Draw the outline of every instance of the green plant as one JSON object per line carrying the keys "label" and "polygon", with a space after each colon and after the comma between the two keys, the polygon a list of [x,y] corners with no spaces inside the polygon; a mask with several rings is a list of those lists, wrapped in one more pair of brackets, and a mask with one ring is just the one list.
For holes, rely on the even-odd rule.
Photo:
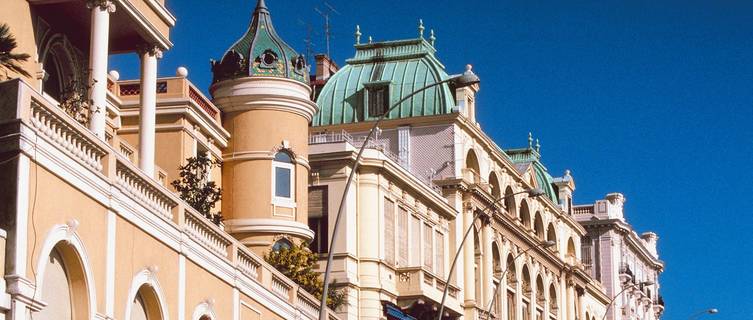
{"label": "green plant", "polygon": [[[279,271],[299,285],[305,290],[320,300],[323,289],[323,281],[318,273],[314,271],[314,267],[317,262],[318,258],[316,254],[310,251],[305,243],[301,243],[298,245],[294,245],[289,248],[283,248],[278,251],[271,251],[263,258]],[[327,300],[327,306],[334,310],[345,303],[346,293],[342,290],[329,290]]]}
{"label": "green plant", "polygon": [[15,37],[10,33],[10,29],[8,25],[3,23],[4,24],[0,24],[0,67],[6,70],[4,78],[8,78],[8,71],[23,75],[27,77],[31,77],[31,75],[21,67],[20,63],[27,61],[30,57],[30,55],[25,53],[16,53],[12,52],[17,48],[17,43]]}
{"label": "green plant", "polygon": [[[91,85],[85,80],[78,80],[74,78],[67,85],[63,90],[60,97],[60,108],[61,108],[78,122],[86,125],[89,121],[90,113],[101,112],[98,110],[90,110],[93,103],[89,96],[89,92],[93,85]],[[81,71],[81,79],[88,79],[88,71]]]}
{"label": "green plant", "polygon": [[207,152],[201,152],[196,157],[188,158],[186,164],[179,167],[180,174],[180,179],[175,180],[171,184],[179,193],[181,198],[207,218],[218,224],[223,220],[220,212],[214,213],[210,212],[221,198],[222,190],[216,185],[214,181],[209,181],[208,177],[212,168],[221,166],[220,160],[213,160],[208,156]]}

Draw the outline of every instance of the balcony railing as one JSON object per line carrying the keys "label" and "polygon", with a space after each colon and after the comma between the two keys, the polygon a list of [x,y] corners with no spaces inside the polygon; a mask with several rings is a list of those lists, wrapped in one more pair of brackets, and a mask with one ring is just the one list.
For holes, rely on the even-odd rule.
{"label": "balcony railing", "polygon": [[[97,184],[107,184],[120,190],[111,194],[117,202],[131,204],[122,206],[122,210],[147,212],[146,219],[156,219],[169,225],[169,232],[180,232],[189,242],[188,246],[219,256],[228,269],[238,270],[238,281],[253,281],[281,297],[309,319],[315,319],[319,309],[317,300],[218,227],[192,209],[176,195],[152,177],[148,177],[127,158],[120,145],[110,146],[98,138],[86,128],[21,80],[13,80],[0,83],[0,96],[13,97],[0,101],[0,117],[4,131],[17,130],[25,137],[7,136],[3,139],[24,139],[56,157],[69,158],[71,163],[78,163],[81,176],[97,180]],[[333,311],[326,309],[328,319],[337,319]]]}
{"label": "balcony railing", "polygon": [[[437,303],[441,303],[443,292],[447,283],[437,277],[429,271],[421,267],[397,268],[397,291],[400,296],[423,296]],[[460,311],[460,302],[456,300],[460,289],[453,284],[449,284],[448,296],[449,298],[446,302],[446,306],[453,310]]]}
{"label": "balcony railing", "polygon": [[594,213],[594,206],[592,205],[586,205],[584,206],[574,206],[573,209],[573,213],[576,215],[593,215]]}

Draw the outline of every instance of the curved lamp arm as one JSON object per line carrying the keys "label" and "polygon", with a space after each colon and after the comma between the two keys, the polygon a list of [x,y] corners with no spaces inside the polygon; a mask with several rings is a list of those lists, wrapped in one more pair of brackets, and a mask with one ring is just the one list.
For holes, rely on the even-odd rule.
{"label": "curved lamp arm", "polygon": [[615,295],[609,302],[606,307],[605,312],[601,320],[605,320],[609,311],[610,308],[616,299],[624,292],[628,289],[639,286],[640,285],[644,285],[646,286],[653,285],[653,282],[649,281],[646,281],[638,283],[629,285],[624,288]]}
{"label": "curved lamp arm", "polygon": [[694,314],[689,317],[689,320],[695,319],[705,314],[713,314],[718,313],[718,309],[714,308],[712,308]]}
{"label": "curved lamp arm", "polygon": [[[507,266],[501,275],[500,280],[500,284],[496,288],[486,310],[487,319],[490,319],[491,315],[491,310],[494,302],[498,294],[503,281],[505,276],[509,269]],[[520,257],[531,250],[538,247],[544,247],[542,248],[550,247],[556,244],[555,242],[551,241],[546,241],[533,246],[532,246],[521,252],[516,255],[513,259],[513,263]]]}
{"label": "curved lamp arm", "polygon": [[328,248],[327,263],[325,269],[324,280],[324,286],[320,303],[319,320],[326,320],[326,302],[328,294],[333,256],[342,215],[346,199],[355,174],[358,169],[362,155],[379,124],[388,116],[391,111],[416,94],[424,91],[430,88],[446,83],[453,82],[460,86],[467,86],[475,84],[479,82],[478,77],[475,76],[468,65],[465,73],[453,76],[441,81],[427,85],[412,92],[401,99],[394,104],[375,121],[359,150],[352,169],[348,176],[336,217],[331,240]]}
{"label": "curved lamp arm", "polygon": [[444,308],[444,306],[448,292],[450,283],[457,261],[470,232],[472,231],[476,221],[479,217],[483,216],[482,212],[484,212],[501,201],[518,194],[526,193],[533,197],[544,194],[542,190],[538,189],[531,189],[510,194],[497,198],[496,200],[489,204],[480,211],[474,215],[474,217],[465,233],[455,254],[449,270],[448,276],[445,282],[446,284],[443,293],[442,298],[437,317],[437,320],[441,320],[442,315]]}

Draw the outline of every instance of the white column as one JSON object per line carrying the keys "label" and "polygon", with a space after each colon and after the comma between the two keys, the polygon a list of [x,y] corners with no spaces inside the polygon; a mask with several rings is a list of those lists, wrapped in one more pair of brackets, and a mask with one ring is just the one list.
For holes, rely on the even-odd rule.
{"label": "white column", "polygon": [[493,267],[493,259],[492,246],[493,230],[490,224],[482,227],[482,239],[483,253],[482,258],[483,272],[481,276],[482,290],[482,297],[477,297],[478,303],[476,303],[485,310],[493,294],[493,285],[492,281],[494,272]]}
{"label": "white column", "polygon": [[105,139],[106,101],[107,77],[109,30],[109,25],[110,13],[115,12],[115,6],[110,0],[88,0],[87,7],[91,9],[90,55],[89,54],[90,73],[89,78],[91,86],[90,93],[90,98],[92,102],[90,121],[89,126],[93,133],[103,140]]}
{"label": "white column", "polygon": [[155,140],[156,108],[157,59],[162,57],[161,51],[153,46],[139,52],[141,60],[141,82],[139,124],[139,166],[149,177],[154,178]]}

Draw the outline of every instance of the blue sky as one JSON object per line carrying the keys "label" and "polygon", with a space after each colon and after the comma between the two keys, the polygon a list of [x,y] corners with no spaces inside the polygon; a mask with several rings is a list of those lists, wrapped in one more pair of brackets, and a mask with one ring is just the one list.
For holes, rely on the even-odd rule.
{"label": "blue sky", "polygon": [[[554,176],[569,168],[577,181],[576,203],[592,202],[610,192],[623,192],[627,198],[626,216],[639,232],[650,230],[658,233],[660,253],[667,266],[660,283],[667,307],[664,319],[686,319],[692,313],[714,306],[720,310],[715,319],[753,319],[753,271],[752,209],[753,151],[753,2],[728,0],[522,1],[393,1],[329,0],[340,14],[332,16],[332,55],[341,64],[353,54],[354,28],[359,23],[365,39],[388,40],[417,37],[417,19],[436,31],[438,54],[450,73],[459,73],[468,62],[482,79],[477,105],[481,127],[504,148],[524,146],[529,130],[541,140],[544,162]],[[179,19],[171,37],[176,46],[160,61],[160,75],[171,76],[179,65],[189,68],[189,78],[206,91],[210,81],[209,58],[218,58],[245,31],[255,0],[196,1],[168,0],[168,7]],[[315,52],[324,52],[322,21],[313,8],[322,6],[319,0],[266,0],[280,35],[301,52],[305,52],[306,22],[314,27]],[[115,57],[111,67],[120,71],[123,78],[138,78],[136,54]]]}

